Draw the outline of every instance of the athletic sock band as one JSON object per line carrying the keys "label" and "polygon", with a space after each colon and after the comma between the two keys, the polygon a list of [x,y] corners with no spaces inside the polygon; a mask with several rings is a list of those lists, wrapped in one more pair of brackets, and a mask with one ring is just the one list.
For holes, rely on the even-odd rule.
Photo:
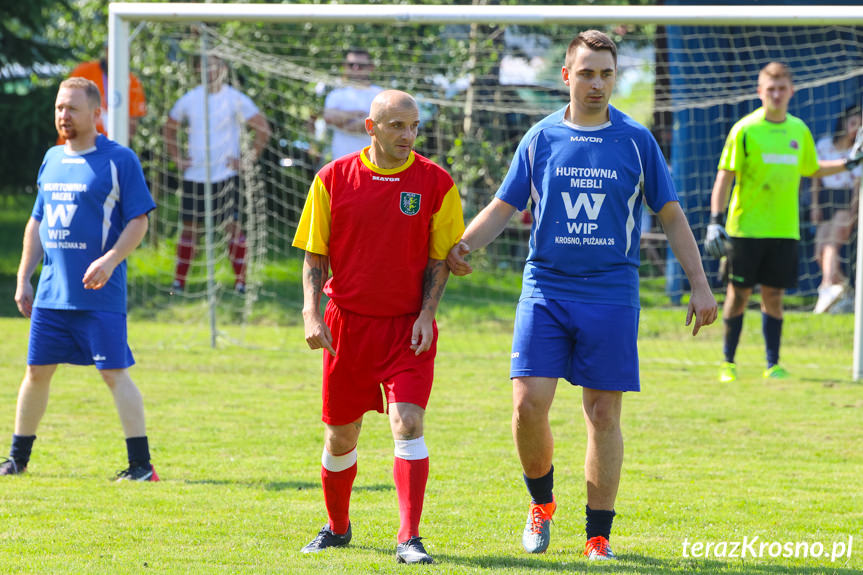
{"label": "athletic sock band", "polygon": [[150,464],[150,455],[147,435],[138,437],[130,437],[125,439],[126,443],[128,460],[130,464],[140,465],[145,467]]}
{"label": "athletic sock band", "polygon": [[614,517],[616,514],[614,510],[595,510],[586,505],[586,535],[588,540],[596,536],[602,536],[609,540]]}
{"label": "athletic sock band", "polygon": [[768,369],[779,362],[779,357],[783,319],[774,317],[762,312],[762,330],[765,343],[765,349],[767,365]]}
{"label": "athletic sock band", "polygon": [[357,463],[358,457],[356,445],[352,450],[342,455],[335,456],[329,453],[326,448],[323,449],[322,458],[322,466],[329,471],[334,472],[340,472],[349,469]]}
{"label": "athletic sock band", "polygon": [[394,440],[395,446],[394,453],[395,457],[407,460],[421,460],[429,457],[428,450],[424,440],[424,435],[418,438],[409,440]]}
{"label": "athletic sock band", "polygon": [[19,464],[25,465],[26,466],[29,461],[31,454],[33,442],[35,441],[36,435],[28,436],[13,435],[12,443],[9,457]]}
{"label": "athletic sock band", "polygon": [[741,315],[724,319],[725,329],[723,351],[725,357],[725,361],[729,363],[734,363],[736,352],[740,339],[743,325],[744,315]]}
{"label": "athletic sock band", "polygon": [[531,497],[533,503],[538,504],[547,504],[553,502],[553,487],[554,467],[552,465],[548,473],[543,476],[536,478],[529,478],[523,473],[524,481]]}

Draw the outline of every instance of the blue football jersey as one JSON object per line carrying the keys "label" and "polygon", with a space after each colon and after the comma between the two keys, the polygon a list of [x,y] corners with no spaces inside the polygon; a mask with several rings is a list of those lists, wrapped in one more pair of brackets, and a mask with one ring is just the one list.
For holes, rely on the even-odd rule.
{"label": "blue football jersey", "polygon": [[579,127],[565,119],[566,107],[550,115],[532,127],[521,141],[496,197],[523,211],[529,203],[532,219],[528,258],[524,269],[522,298],[530,297],[616,304],[639,307],[638,276],[642,207],[645,202],[656,213],[669,201],[678,201],[665,159],[649,130],[609,105],[609,121],[599,126]]}
{"label": "blue football jersey", "polygon": [[97,290],[84,290],[83,276],[91,263],[106,253],[115,243],[129,220],[154,210],[155,204],[146,184],[140,163],[133,151],[99,135],[94,148],[82,154],[67,153],[64,146],[54,146],[46,152],[37,178],[38,194],[31,216],[39,222],[39,234],[44,253],[42,269],[33,306],[45,308],[126,312],[126,261],[118,265],[106,285]]}

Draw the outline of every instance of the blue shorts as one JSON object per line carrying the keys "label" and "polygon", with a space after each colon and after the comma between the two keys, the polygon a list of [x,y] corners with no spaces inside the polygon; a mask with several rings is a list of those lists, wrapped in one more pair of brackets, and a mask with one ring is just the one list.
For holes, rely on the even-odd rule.
{"label": "blue shorts", "polygon": [[56,310],[36,307],[32,310],[27,364],[32,365],[50,365],[64,363],[79,365],[95,365],[97,369],[123,369],[134,365],[134,359],[127,343],[126,313],[78,310]]}
{"label": "blue shorts", "polygon": [[530,298],[519,301],[516,313],[511,358],[511,377],[535,377],[566,378],[571,384],[593,389],[616,391],[640,391],[637,339],[639,310],[628,306]]}

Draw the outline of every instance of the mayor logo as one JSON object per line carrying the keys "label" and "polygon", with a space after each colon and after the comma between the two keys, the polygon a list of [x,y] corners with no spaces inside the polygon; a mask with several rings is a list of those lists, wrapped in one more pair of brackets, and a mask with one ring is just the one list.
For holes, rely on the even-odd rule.
{"label": "mayor logo", "polygon": [[420,194],[407,192],[401,192],[400,199],[400,209],[403,214],[410,216],[416,215],[419,211],[421,198]]}

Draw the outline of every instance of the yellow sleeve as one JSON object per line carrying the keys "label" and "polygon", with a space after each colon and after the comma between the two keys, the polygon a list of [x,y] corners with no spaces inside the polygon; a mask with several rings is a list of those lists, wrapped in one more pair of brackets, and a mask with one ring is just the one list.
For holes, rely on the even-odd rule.
{"label": "yellow sleeve", "polygon": [[331,224],[330,195],[320,178],[316,175],[309,191],[292,245],[307,252],[323,255],[328,255],[328,246]]}
{"label": "yellow sleeve", "polygon": [[430,235],[430,242],[429,257],[433,259],[445,260],[450,250],[461,238],[465,229],[461,201],[457,187],[453,185],[445,195],[440,208],[432,217]]}
{"label": "yellow sleeve", "polygon": [[743,131],[739,123],[733,126],[731,131],[728,136],[719,161],[718,169],[723,170],[736,172],[740,170],[743,151]]}
{"label": "yellow sleeve", "polygon": [[815,144],[814,139],[809,129],[804,124],[804,134],[802,137],[802,165],[801,172],[803,176],[810,177],[820,168],[819,161]]}

